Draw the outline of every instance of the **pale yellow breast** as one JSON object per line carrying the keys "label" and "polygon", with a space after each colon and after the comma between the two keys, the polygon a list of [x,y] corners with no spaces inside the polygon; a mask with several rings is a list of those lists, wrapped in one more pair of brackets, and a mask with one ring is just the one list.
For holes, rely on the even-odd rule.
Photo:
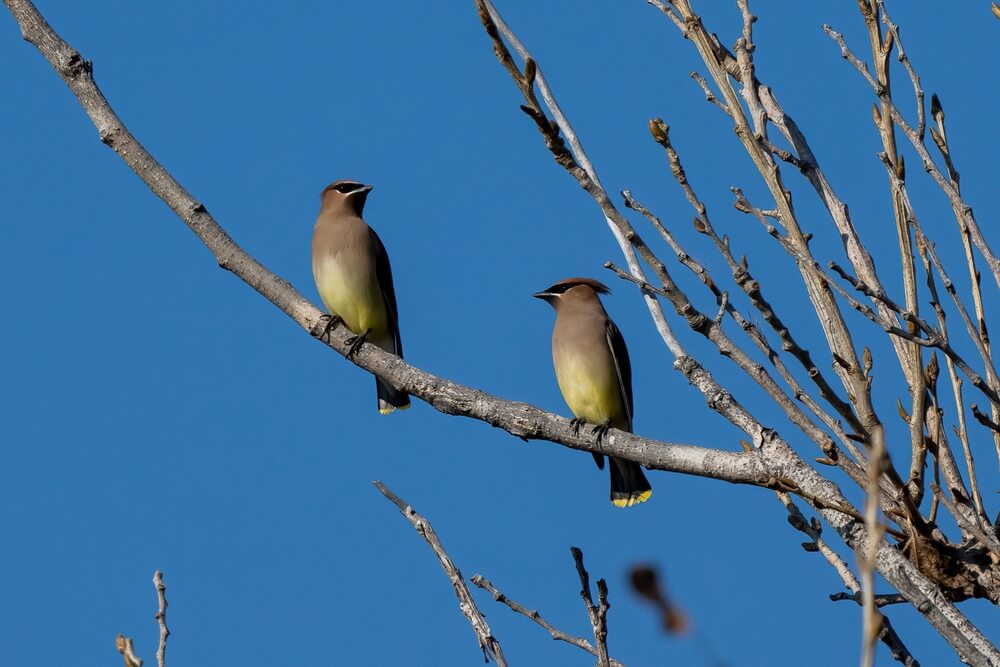
{"label": "pale yellow breast", "polygon": [[619,428],[625,428],[627,423],[626,412],[616,371],[610,354],[584,354],[570,347],[554,348],[554,364],[558,383],[562,394],[568,406],[575,416],[594,424],[610,423]]}
{"label": "pale yellow breast", "polygon": [[323,302],[329,311],[340,316],[351,331],[359,333],[371,328],[373,335],[372,343],[391,336],[385,302],[374,271],[350,271],[339,259],[338,255],[331,254],[314,262],[313,270],[317,289]]}

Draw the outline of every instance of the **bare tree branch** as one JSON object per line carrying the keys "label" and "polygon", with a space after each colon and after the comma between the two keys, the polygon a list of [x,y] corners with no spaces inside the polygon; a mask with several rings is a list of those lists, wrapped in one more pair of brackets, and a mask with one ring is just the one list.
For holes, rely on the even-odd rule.
{"label": "bare tree branch", "polygon": [[[895,594],[874,595],[875,606],[880,608],[886,606],[905,603],[909,602],[902,595]],[[854,593],[850,594],[842,592],[829,595],[831,601],[844,601],[846,600],[853,601],[860,605],[863,604],[863,596],[859,593]]]}
{"label": "bare tree branch", "polygon": [[[350,347],[344,342],[352,334],[342,327],[326,332],[328,318],[289,284],[245,252],[216,221],[213,216],[168,173],[123,125],[95,83],[92,65],[56,34],[29,0],[3,0],[21,26],[25,39],[35,45],[73,92],[105,141],[163,202],[171,208],[211,251],[221,266],[243,280],[311,334],[344,357]],[[613,429],[600,443],[586,433],[575,434],[569,420],[524,403],[505,400],[411,366],[399,358],[367,343],[349,361],[423,400],[442,413],[473,418],[502,429],[522,439],[542,439],[585,451],[608,454],[640,463],[649,468],[713,477],[727,481],[763,486],[772,475],[757,456],[728,451],[656,441]]]}
{"label": "bare tree branch", "polygon": [[413,526],[417,532],[427,543],[433,551],[452,584],[455,594],[459,601],[460,610],[469,621],[476,635],[480,647],[486,660],[493,659],[499,667],[506,667],[506,662],[500,644],[493,635],[483,615],[479,610],[469,590],[461,573],[451,560],[428,520],[414,510],[411,506],[380,482],[376,480],[374,484],[379,491],[398,508],[403,515]]}
{"label": "bare tree branch", "polygon": [[[477,573],[469,580],[476,586],[490,593],[496,601],[506,605],[513,611],[526,617],[533,621],[548,632],[554,640],[566,642],[583,650],[598,658],[598,651],[586,639],[569,635],[556,628],[542,617],[537,610],[527,608],[508,597],[497,589],[491,582]],[[611,667],[625,667],[622,663],[614,659],[609,658]]]}
{"label": "bare tree branch", "polygon": [[584,565],[582,550],[577,547],[570,548],[581,584],[581,590],[580,595],[584,602],[591,624],[597,650],[599,667],[609,667],[609,659],[606,639],[607,635],[606,616],[608,607],[607,598],[607,588],[603,578],[598,581],[598,586],[600,602],[600,608],[594,604],[591,591],[589,574]]}
{"label": "bare tree branch", "polygon": [[166,621],[166,612],[168,604],[165,594],[166,587],[163,581],[163,576],[162,571],[156,570],[153,576],[153,582],[157,591],[158,607],[155,617],[158,622],[159,630],[159,641],[156,656],[158,667],[166,667],[165,655],[167,646],[167,641],[170,634]]}

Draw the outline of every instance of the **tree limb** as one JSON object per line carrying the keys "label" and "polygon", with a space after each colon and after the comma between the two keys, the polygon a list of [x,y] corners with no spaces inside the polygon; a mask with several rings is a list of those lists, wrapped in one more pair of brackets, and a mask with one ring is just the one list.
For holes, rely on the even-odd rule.
{"label": "tree limb", "polygon": [[[72,91],[99,131],[100,137],[201,240],[223,268],[240,278],[312,335],[344,357],[350,347],[344,342],[352,334],[341,326],[324,335],[327,317],[290,285],[249,255],[227,234],[210,213],[175,180],[136,139],[117,116],[93,79],[93,65],[57,35],[29,0],[4,0],[22,29],[25,39],[35,45]],[[726,481],[764,486],[772,475],[756,455],[656,441],[613,429],[599,444],[585,433],[575,434],[568,419],[521,402],[505,400],[422,370],[367,343],[349,361],[427,403],[444,414],[474,418],[524,439],[542,439],[585,451],[608,454],[634,461],[650,468],[718,478]]]}
{"label": "tree limb", "polygon": [[475,633],[484,656],[488,661],[492,658],[499,667],[506,667],[506,662],[499,642],[493,635],[482,613],[478,608],[461,573],[451,560],[428,520],[414,510],[411,506],[377,480],[373,483],[381,493],[394,504],[431,548],[451,582],[462,613],[469,621]]}

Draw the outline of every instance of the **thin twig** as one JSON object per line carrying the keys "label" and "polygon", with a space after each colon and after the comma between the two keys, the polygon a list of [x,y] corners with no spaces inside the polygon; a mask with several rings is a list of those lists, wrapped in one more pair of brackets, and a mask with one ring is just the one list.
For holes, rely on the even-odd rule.
{"label": "thin twig", "polygon": [[581,583],[581,590],[580,594],[585,604],[592,628],[598,655],[598,667],[606,667],[610,665],[606,640],[607,634],[606,620],[607,606],[607,589],[603,579],[598,581],[598,588],[601,601],[601,608],[594,604],[591,592],[589,574],[584,565],[582,551],[577,547],[570,548]]}
{"label": "thin twig", "polygon": [[506,662],[500,644],[493,635],[483,615],[478,608],[469,590],[461,573],[451,560],[428,520],[414,510],[411,506],[376,479],[374,485],[386,498],[394,504],[431,548],[452,584],[461,611],[468,620],[475,633],[484,657],[488,662],[492,658],[499,667],[506,667]]}
{"label": "thin twig", "polygon": [[167,625],[166,614],[168,604],[165,593],[166,589],[163,579],[162,571],[156,570],[153,576],[153,582],[157,592],[158,604],[158,609],[155,615],[159,628],[159,641],[156,656],[158,667],[166,667],[165,657],[167,646],[167,642],[170,632]]}
{"label": "thin twig", "polygon": [[[598,658],[598,652],[590,642],[583,638],[570,635],[558,629],[542,617],[537,610],[527,608],[507,596],[495,588],[491,582],[477,573],[469,580],[476,586],[490,593],[496,601],[506,605],[513,611],[528,618],[547,631],[554,640],[566,642],[583,650]],[[610,659],[611,667],[625,667],[622,663],[614,659]]]}
{"label": "thin twig", "polygon": [[[874,596],[875,606],[879,608],[891,605],[908,603],[906,598],[898,594],[883,594]],[[863,596],[858,592],[850,594],[843,592],[838,592],[829,596],[831,601],[844,601],[846,600],[853,601],[860,605],[863,605]]]}

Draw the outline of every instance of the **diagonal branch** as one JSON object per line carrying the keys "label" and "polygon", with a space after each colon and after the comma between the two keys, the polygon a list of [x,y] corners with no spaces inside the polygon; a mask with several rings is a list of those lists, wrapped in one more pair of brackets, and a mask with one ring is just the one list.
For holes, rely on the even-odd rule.
{"label": "diagonal branch", "polygon": [[428,520],[418,513],[408,504],[378,480],[373,483],[379,491],[398,508],[403,515],[412,525],[433,551],[452,584],[462,613],[469,621],[477,637],[479,645],[487,662],[492,658],[499,667],[506,667],[506,662],[499,642],[493,635],[482,613],[478,608],[461,573],[451,560]]}
{"label": "diagonal branch", "polygon": [[[232,272],[294,320],[301,327],[344,357],[350,347],[344,341],[352,334],[341,326],[323,336],[327,317],[286,282],[244,251],[217,222],[207,209],[181,186],[129,132],[101,92],[93,77],[93,65],[59,37],[29,0],[3,0],[20,25],[25,39],[34,44],[71,90],[97,128],[102,139],[201,240],[223,268]],[[591,436],[574,433],[569,420],[525,403],[505,400],[419,369],[373,345],[365,345],[350,359],[354,364],[433,406],[442,413],[481,420],[523,439],[541,439],[581,450],[608,454],[637,462],[648,468],[719,478],[726,481],[764,486],[772,475],[757,456],[687,445],[673,445],[614,430],[599,445]]]}

